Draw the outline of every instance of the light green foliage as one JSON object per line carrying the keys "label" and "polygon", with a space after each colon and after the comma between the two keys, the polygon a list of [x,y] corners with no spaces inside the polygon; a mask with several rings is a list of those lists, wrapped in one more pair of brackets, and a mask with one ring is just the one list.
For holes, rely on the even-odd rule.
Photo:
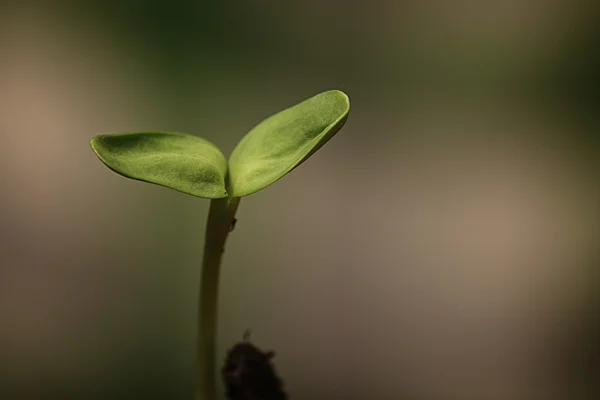
{"label": "light green foliage", "polygon": [[238,144],[230,156],[229,163],[232,194],[237,197],[245,196],[256,192],[270,185],[298,166],[328,141],[344,124],[347,118],[350,106],[348,97],[342,91],[332,90],[317,95],[266,119],[248,133]]}
{"label": "light green foliage", "polygon": [[281,178],[298,166],[328,141],[344,124],[349,113],[350,105],[347,95],[337,89],[322,93],[269,117],[254,128],[240,141],[230,156],[229,166],[221,151],[214,144],[195,136],[182,133],[154,132],[131,133],[97,136],[91,140],[91,146],[98,156],[109,168],[126,177],[160,185],[199,197],[212,199],[247,196],[268,186]]}
{"label": "light green foliage", "polygon": [[227,168],[227,161],[218,147],[204,139],[192,135],[181,133],[155,132],[145,132],[143,133],[129,133],[109,135],[99,135],[92,139],[91,146],[101,161],[114,171],[126,177],[160,185],[199,197],[211,199],[227,197],[227,192],[225,186],[225,179]]}

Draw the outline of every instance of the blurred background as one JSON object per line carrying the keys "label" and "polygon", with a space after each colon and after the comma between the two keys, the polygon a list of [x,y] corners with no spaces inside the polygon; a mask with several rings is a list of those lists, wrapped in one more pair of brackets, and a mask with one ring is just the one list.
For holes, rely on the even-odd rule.
{"label": "blurred background", "polygon": [[88,146],[95,134],[148,130],[184,131],[202,135],[229,153],[247,131],[267,116],[322,91],[338,87],[351,97],[352,109],[346,127],[304,165],[273,186],[242,200],[236,230],[229,240],[223,266],[220,306],[219,360],[249,327],[259,348],[276,350],[276,365],[291,399],[595,399],[600,368],[600,248],[599,244],[600,6],[595,0],[433,0],[91,1],[0,1],[0,398],[4,400],[38,399],[192,399],[195,375],[194,354],[200,264],[208,201],[120,177],[104,167]]}

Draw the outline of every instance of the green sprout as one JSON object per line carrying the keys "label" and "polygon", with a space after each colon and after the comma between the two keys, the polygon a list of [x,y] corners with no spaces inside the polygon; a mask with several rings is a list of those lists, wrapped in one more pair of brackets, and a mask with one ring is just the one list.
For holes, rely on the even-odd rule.
{"label": "green sprout", "polygon": [[349,114],[350,104],[348,96],[339,90],[330,90],[319,94],[274,115],[261,122],[244,136],[234,149],[228,161],[217,146],[206,140],[190,134],[169,132],[144,132],[100,135],[93,138],[90,144],[99,159],[108,167],[122,176],[159,185],[198,197],[211,200],[206,229],[201,275],[197,349],[198,374],[196,400],[216,400],[216,364],[217,307],[220,266],[226,240],[235,223],[235,215],[241,198],[257,192],[277,181],[300,165],[337,133],[345,123]]}

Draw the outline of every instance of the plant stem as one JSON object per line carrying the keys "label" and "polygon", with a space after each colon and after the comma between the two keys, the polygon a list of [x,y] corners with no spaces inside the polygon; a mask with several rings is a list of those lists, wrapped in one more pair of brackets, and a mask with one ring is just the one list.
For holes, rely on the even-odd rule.
{"label": "plant stem", "polygon": [[206,230],[200,287],[197,342],[197,350],[198,376],[196,392],[196,400],[216,400],[216,344],[218,320],[217,316],[218,306],[218,293],[220,266],[226,240],[241,198],[235,198],[215,199],[211,200]]}

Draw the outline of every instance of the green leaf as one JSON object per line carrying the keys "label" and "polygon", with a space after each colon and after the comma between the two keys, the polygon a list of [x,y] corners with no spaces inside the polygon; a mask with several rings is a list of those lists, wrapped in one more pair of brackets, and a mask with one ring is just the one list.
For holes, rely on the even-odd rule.
{"label": "green leaf", "polygon": [[229,160],[230,193],[236,197],[249,195],[262,189],[280,179],[303,162],[328,141],[336,133],[342,128],[348,116],[350,105],[348,96],[341,91],[331,90],[319,94],[292,107],[275,114],[262,122],[245,135],[233,151]]}
{"label": "green leaf", "polygon": [[208,141],[193,135],[183,133],[161,132],[141,132],[104,135],[100,135],[93,138],[90,143],[93,150],[104,164],[114,171],[126,177],[163,186],[202,198],[213,199],[227,197],[225,178],[227,170],[227,161],[218,147]]}

